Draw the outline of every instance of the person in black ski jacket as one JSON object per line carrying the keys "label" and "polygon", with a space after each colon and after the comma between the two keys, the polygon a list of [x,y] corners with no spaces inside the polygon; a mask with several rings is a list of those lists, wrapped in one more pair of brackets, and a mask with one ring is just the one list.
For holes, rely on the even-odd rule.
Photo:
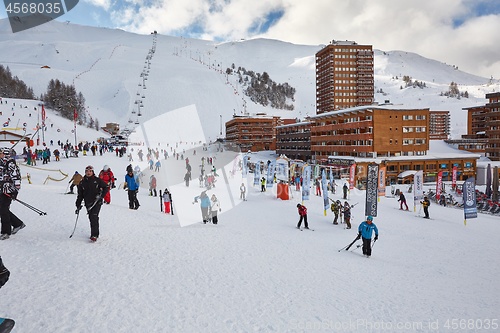
{"label": "person in black ski jacket", "polygon": [[95,175],[93,167],[89,165],[85,169],[85,175],[84,177],[78,186],[78,195],[75,203],[77,208],[75,212],[77,215],[82,207],[82,201],[85,201],[85,206],[89,216],[91,231],[91,235],[90,237],[91,241],[96,241],[99,236],[99,213],[103,202],[103,198],[109,191],[108,185],[101,179]]}
{"label": "person in black ski jacket", "polygon": [[9,210],[12,200],[15,200],[20,189],[21,185],[21,174],[18,166],[14,158],[10,157],[11,150],[9,147],[0,148],[0,207],[1,229],[0,240],[8,239],[12,234],[16,234],[19,230],[25,227],[25,223]]}

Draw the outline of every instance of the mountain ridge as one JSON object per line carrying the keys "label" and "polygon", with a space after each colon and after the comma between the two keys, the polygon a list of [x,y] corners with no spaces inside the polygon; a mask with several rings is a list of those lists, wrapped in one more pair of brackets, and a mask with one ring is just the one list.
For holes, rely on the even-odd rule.
{"label": "mountain ridge", "polygon": [[[35,96],[45,92],[50,79],[57,78],[67,84],[74,83],[76,90],[83,93],[91,116],[97,118],[101,124],[112,121],[120,123],[122,127],[133,126],[137,122],[143,123],[166,112],[195,104],[201,121],[208,136],[215,137],[219,134],[220,120],[227,121],[234,115],[265,113],[286,118],[302,118],[315,114],[315,55],[324,45],[298,45],[287,42],[262,38],[247,40],[220,42],[160,35],[140,35],[116,29],[90,27],[54,21],[16,34],[9,33],[8,20],[0,20],[0,46],[5,50],[0,57],[0,62],[34,89]],[[450,110],[452,117],[452,135],[457,136],[466,132],[466,112],[461,109],[466,106],[485,104],[485,93],[499,91],[499,82],[464,72],[453,66],[409,52],[401,51],[382,51],[374,48],[375,92],[375,101],[379,103],[389,102],[414,107],[427,107],[433,110]],[[293,111],[278,110],[255,104],[242,91],[243,87],[237,83],[237,76],[225,75],[225,70],[234,64],[259,73],[267,72],[276,83],[287,83],[296,89]],[[467,91],[470,97],[466,100],[455,100],[438,95],[448,90],[450,82],[457,82],[461,91]],[[426,82],[427,89],[404,88],[402,77],[406,75],[416,80]],[[142,118],[137,117],[137,101],[141,101],[143,106]],[[154,46],[154,51],[148,65],[146,58]],[[51,69],[40,69],[44,64]]]}

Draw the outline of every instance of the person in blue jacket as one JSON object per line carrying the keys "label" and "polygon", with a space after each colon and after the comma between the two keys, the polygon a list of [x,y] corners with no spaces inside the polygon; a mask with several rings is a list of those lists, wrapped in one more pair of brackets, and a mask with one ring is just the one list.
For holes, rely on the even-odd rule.
{"label": "person in blue jacket", "polygon": [[125,177],[126,188],[128,189],[129,208],[132,209],[137,210],[140,206],[139,202],[137,198],[137,194],[139,187],[139,182],[136,175],[134,175],[134,172],[131,165],[130,164],[127,168],[127,174]]}
{"label": "person in blue jacket", "polygon": [[209,220],[209,210],[211,206],[211,204],[210,199],[206,193],[206,191],[203,191],[200,195],[195,197],[194,200],[193,204],[198,202],[198,198],[200,201],[200,206],[202,215],[203,223],[206,224]]}
{"label": "person in blue jacket", "polygon": [[376,226],[373,222],[373,216],[368,216],[366,220],[359,225],[358,230],[358,234],[357,239],[362,238],[363,244],[362,250],[364,255],[367,257],[371,257],[371,239],[374,230],[375,236],[374,241],[378,240],[378,230]]}

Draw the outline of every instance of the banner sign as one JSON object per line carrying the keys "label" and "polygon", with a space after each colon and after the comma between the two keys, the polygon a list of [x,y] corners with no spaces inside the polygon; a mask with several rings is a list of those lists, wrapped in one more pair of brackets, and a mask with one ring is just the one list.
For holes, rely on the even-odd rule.
{"label": "banner sign", "polygon": [[309,200],[310,191],[311,173],[311,166],[306,164],[305,164],[303,168],[302,175],[302,200]]}
{"label": "banner sign", "polygon": [[378,189],[378,184],[379,168],[378,164],[373,163],[368,165],[367,172],[367,180],[365,208],[365,214],[366,216],[370,215],[376,217],[377,215]]}
{"label": "banner sign", "polygon": [[464,182],[462,189],[463,193],[464,211],[464,216],[465,220],[472,218],[477,218],[476,194],[475,189],[475,180],[472,176]]}

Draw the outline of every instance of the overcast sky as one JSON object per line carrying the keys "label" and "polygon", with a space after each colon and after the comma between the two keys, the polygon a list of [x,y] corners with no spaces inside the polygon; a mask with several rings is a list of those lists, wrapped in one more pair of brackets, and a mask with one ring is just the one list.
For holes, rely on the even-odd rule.
{"label": "overcast sky", "polygon": [[[127,31],[147,34],[154,30],[162,34],[225,41],[262,37],[309,45],[327,44],[332,40],[353,40],[361,44],[371,44],[374,48],[385,51],[398,50],[415,52],[423,56],[457,66],[462,70],[487,77],[500,78],[500,0],[287,0],[81,0],[73,10],[59,18],[62,22],[67,20],[79,24],[123,29]],[[0,17],[6,17],[5,8],[1,8]]]}

